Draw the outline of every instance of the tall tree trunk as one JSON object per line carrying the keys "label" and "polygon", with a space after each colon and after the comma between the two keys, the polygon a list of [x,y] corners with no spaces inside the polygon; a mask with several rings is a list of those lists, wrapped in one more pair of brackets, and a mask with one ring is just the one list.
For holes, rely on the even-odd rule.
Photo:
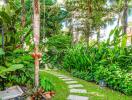
{"label": "tall tree trunk", "polygon": [[117,22],[117,27],[119,27],[120,23],[121,15],[119,12]]}
{"label": "tall tree trunk", "polygon": [[127,33],[127,26],[128,14],[128,0],[124,0],[124,4],[123,17],[122,22],[123,20],[122,24],[123,28],[123,32],[124,34]]}
{"label": "tall tree trunk", "polygon": [[[131,35],[130,39],[131,37],[131,47],[132,45],[132,34]],[[132,32],[132,28],[130,28],[130,33],[132,33]]]}
{"label": "tall tree trunk", "polygon": [[90,26],[91,23],[89,21],[92,15],[92,0],[88,0],[88,8],[87,12],[88,16],[88,19],[87,22],[88,20],[87,25],[87,34],[86,39],[87,37],[86,41],[87,39],[87,47],[89,47],[89,40],[91,32],[91,24]]}
{"label": "tall tree trunk", "polygon": [[[24,21],[26,21],[25,14],[25,0],[21,0],[22,10],[22,15],[21,19],[22,31],[24,27],[26,22]],[[23,45],[24,43],[24,32],[21,38],[21,44]],[[23,46],[23,47],[24,47],[25,46]]]}
{"label": "tall tree trunk", "polygon": [[25,25],[25,19],[26,21],[25,14],[25,0],[21,0],[22,9],[22,13],[21,22],[23,28]]}
{"label": "tall tree trunk", "polygon": [[74,15],[75,17],[75,12],[72,12],[71,21],[72,22],[71,25],[70,29],[71,27],[72,39],[72,44],[75,45],[76,43],[76,39],[75,34],[76,36],[75,30],[76,32],[75,28],[75,24],[73,23],[76,23],[72,20],[76,20],[75,19]]}
{"label": "tall tree trunk", "polygon": [[86,41],[87,39],[87,48],[89,48],[89,44],[90,40],[89,42],[90,38],[90,34],[87,34]]}
{"label": "tall tree trunk", "polygon": [[100,40],[100,29],[101,28],[97,29],[97,44],[99,48]]}
{"label": "tall tree trunk", "polygon": [[132,44],[132,34],[131,36],[131,46]]}
{"label": "tall tree trunk", "polygon": [[34,14],[33,19],[33,25],[34,39],[35,47],[34,51],[35,55],[35,86],[38,87],[39,85],[39,59],[38,55],[39,51],[39,45],[40,31],[40,5],[39,0],[34,0],[33,5]]}
{"label": "tall tree trunk", "polygon": [[1,29],[2,31],[2,47],[4,51],[4,30],[3,25]]}

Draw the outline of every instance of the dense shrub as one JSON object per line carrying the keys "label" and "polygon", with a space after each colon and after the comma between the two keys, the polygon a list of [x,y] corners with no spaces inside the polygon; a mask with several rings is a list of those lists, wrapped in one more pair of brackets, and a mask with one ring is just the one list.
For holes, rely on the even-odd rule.
{"label": "dense shrub", "polygon": [[9,82],[14,84],[26,86],[29,85],[33,85],[34,72],[34,68],[33,65],[34,67],[34,62],[32,57],[30,56],[29,52],[27,52],[21,49],[18,49],[14,51],[12,56],[14,57],[12,63],[23,64],[24,67],[23,68],[16,71],[14,72],[16,73],[11,73],[9,77],[8,75],[9,80],[8,80]]}
{"label": "dense shrub", "polygon": [[67,50],[67,53],[64,58],[64,67],[65,69],[73,74],[73,76],[89,81],[94,81],[98,84],[100,80],[105,80],[105,81],[109,87],[122,92],[129,95],[132,95],[132,74],[130,73],[129,72],[130,66],[132,66],[132,55],[131,48],[122,48],[118,46],[118,48],[116,47],[112,47],[112,48],[108,46],[104,43],[103,43],[97,48],[98,47],[93,47],[89,49],[87,49],[83,46],[82,45],[78,45],[74,47]]}
{"label": "dense shrub", "polygon": [[34,65],[32,57],[29,54],[29,52],[27,52],[22,49],[18,49],[14,50],[14,51],[10,53],[5,53],[9,55],[7,57],[6,55],[5,65],[0,66],[1,67],[0,70],[0,85],[1,85],[0,89],[2,89],[2,86],[4,90],[4,87],[9,87],[13,85],[28,86],[33,86],[33,79],[34,69],[33,67]]}
{"label": "dense shrub", "polygon": [[62,62],[62,60],[66,52],[67,48],[69,48],[71,45],[71,36],[70,36],[67,34],[55,34],[57,35],[53,35],[53,36],[48,38],[47,45],[48,51],[46,55],[44,52],[43,59],[42,58],[43,62],[49,63],[49,62],[53,65],[55,66],[59,66]]}

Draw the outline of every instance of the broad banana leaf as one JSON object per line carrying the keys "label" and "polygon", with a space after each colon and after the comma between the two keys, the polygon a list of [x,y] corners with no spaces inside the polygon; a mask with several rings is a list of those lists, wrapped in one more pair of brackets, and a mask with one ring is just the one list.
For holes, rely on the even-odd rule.
{"label": "broad banana leaf", "polygon": [[6,74],[11,72],[15,71],[24,67],[24,65],[20,64],[13,64],[15,65],[11,65],[11,66],[7,68],[2,66],[0,66],[0,77],[5,78],[6,78]]}
{"label": "broad banana leaf", "polygon": [[0,56],[5,54],[5,53],[1,47],[0,50]]}

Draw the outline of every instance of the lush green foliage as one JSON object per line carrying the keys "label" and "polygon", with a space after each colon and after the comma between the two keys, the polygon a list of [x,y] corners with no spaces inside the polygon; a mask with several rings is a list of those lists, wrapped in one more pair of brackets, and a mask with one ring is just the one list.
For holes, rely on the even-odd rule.
{"label": "lush green foliage", "polygon": [[[125,7],[122,9],[124,5],[121,0],[115,0],[121,2],[120,7],[117,6],[118,2],[117,2],[115,11],[112,12],[113,3],[111,3],[112,6],[106,7],[108,2],[106,0],[98,1],[100,0],[91,1],[93,0],[75,1],[70,1],[68,7],[63,7],[56,4],[56,0],[40,0],[40,21],[41,19],[40,41],[42,48],[40,49],[48,49],[47,53],[44,53],[42,58],[43,64],[50,63],[57,66],[61,68],[63,65],[65,69],[69,71],[75,76],[88,81],[94,81],[98,84],[101,79],[105,81],[109,87],[122,92],[126,94],[131,95],[132,91],[132,72],[131,74],[132,66],[132,47],[126,47],[127,36],[121,33],[122,28],[116,28],[112,30],[107,41],[103,42],[99,44],[99,36],[97,37],[98,45],[90,46],[86,47],[86,44],[81,44],[71,47],[71,36],[64,33],[60,34],[62,26],[62,23],[66,17],[68,18],[65,20],[71,22],[67,24],[71,24],[73,17],[72,12],[79,12],[78,19],[82,18],[85,19],[81,24],[85,25],[83,28],[79,27],[77,31],[83,30],[86,35],[89,35],[85,38],[89,39],[90,35],[96,31],[100,31],[100,28],[104,26],[113,19],[110,15],[115,17],[115,12],[121,13]],[[32,1],[28,0],[25,0],[25,4],[20,3],[20,0],[8,0],[8,4],[0,8],[0,25],[2,27],[4,34],[0,35],[0,47],[0,86],[0,90],[12,85],[31,86],[33,85],[33,71],[34,73],[33,64],[33,60],[29,54],[31,51],[33,44],[31,43],[32,31],[31,21],[32,13]],[[41,77],[40,83],[40,87],[41,87],[46,91],[54,90],[53,83],[47,79]],[[26,18],[26,24],[22,27],[21,18],[23,14]],[[24,50],[23,45],[24,43],[30,45],[28,51]],[[48,42],[44,42],[45,36],[48,38]],[[21,10],[25,7],[26,13]],[[1,49],[2,43],[5,45]],[[66,16],[69,14],[70,16]]]}
{"label": "lush green foliage", "polygon": [[46,56],[44,52],[43,59],[43,61],[47,63],[53,63],[51,64],[55,65],[59,66],[60,64],[61,62],[62,64],[62,60],[66,52],[67,48],[69,48],[71,45],[71,36],[69,36],[66,34],[60,34],[56,35],[51,36],[53,37],[48,38],[47,45],[48,51]]}
{"label": "lush green foliage", "polygon": [[43,77],[41,77],[40,84],[40,86],[43,90],[47,92],[48,91],[53,91],[54,90],[54,86],[52,82],[48,79]]}
{"label": "lush green foliage", "polygon": [[20,50],[18,50],[16,51],[15,49],[15,53],[13,57],[15,57],[12,59],[15,59],[11,62],[19,64],[23,64],[25,66],[23,68],[19,70],[14,73],[13,73],[8,76],[10,83],[17,84],[21,85],[26,86],[26,85],[31,86],[33,85],[33,80],[34,74],[33,76],[34,70],[33,65],[34,67],[34,65],[32,57],[27,53],[29,52],[23,52],[23,49],[21,53],[20,54]]}
{"label": "lush green foliage", "polygon": [[[109,39],[105,42],[100,43],[100,46],[98,47],[94,46],[88,49],[85,46],[81,45],[74,46],[74,47],[67,50],[67,53],[64,58],[64,68],[69,71],[73,73],[73,75],[86,80],[91,81],[96,81],[98,84],[100,80],[104,80],[106,81],[108,86],[113,89],[118,90],[126,94],[131,95],[132,91],[132,83],[131,85],[132,79],[132,73],[130,72],[132,64],[132,49],[131,47],[127,47],[123,46],[126,44],[124,37],[126,36],[122,36],[123,38],[124,39],[120,39],[119,36],[119,28],[118,30],[117,28],[110,33],[114,35],[114,37],[112,41],[109,41]],[[122,42],[119,41],[123,40],[122,41]],[[113,44],[114,41],[114,46]],[[121,46],[120,44],[121,42]]]}
{"label": "lush green foliage", "polygon": [[[123,92],[127,94],[131,94],[132,92],[132,84],[131,86],[132,78],[132,74],[128,72],[130,69],[132,60],[132,56],[129,52],[129,54],[126,54],[126,53],[122,55],[120,54],[121,50],[124,51],[120,48],[117,49],[119,50],[115,52],[115,49],[109,48],[105,48],[107,47],[103,46],[99,48],[103,48],[101,50],[96,48],[92,48],[90,51],[86,51],[82,48],[76,48],[68,50],[68,52],[64,59],[64,68],[68,70],[69,71],[74,71],[71,73],[76,76],[83,79],[90,81],[95,81],[98,83],[102,79],[106,81],[109,87],[110,87]],[[107,49],[108,51],[105,50]],[[124,58],[125,56],[125,60]],[[123,60],[125,61],[122,61]]]}
{"label": "lush green foliage", "polygon": [[[28,52],[23,49],[22,50],[23,42],[30,44],[29,39],[30,41],[31,31],[31,27],[28,25],[32,22],[31,21],[27,21],[29,22],[25,25],[26,27],[22,29],[22,27],[20,21],[21,21],[20,17],[21,13],[21,10],[20,1],[18,5],[18,1],[9,0],[7,4],[1,9],[0,10],[0,22],[3,28],[4,34],[4,38],[3,40],[4,46],[2,49],[0,48],[0,85],[1,85],[0,89],[6,87],[14,85],[20,85],[25,86],[29,85],[29,86],[33,85],[33,60],[31,57],[30,58],[29,51]],[[0,38],[2,37],[0,33]],[[25,8],[28,9],[30,8]],[[0,46],[2,45],[1,43]],[[27,14],[29,14],[28,12]]]}
{"label": "lush green foliage", "polygon": [[42,0],[41,3],[41,36],[42,40],[45,36],[48,37],[49,37],[55,34],[59,34],[62,27],[62,23],[66,17],[67,16],[67,12],[63,9],[62,9],[56,4],[56,0],[45,0],[47,1]]}
{"label": "lush green foliage", "polygon": [[[5,65],[0,66],[1,67],[0,72],[0,76],[1,78],[0,83],[2,87],[2,83],[4,87],[7,86],[11,86],[17,84],[17,85],[28,86],[32,86],[33,84],[33,71],[34,73],[33,66],[33,59],[29,56],[31,55],[27,55],[28,52],[23,51],[23,49],[15,49],[17,50],[13,51],[13,53],[9,52],[11,53],[5,53],[9,55],[5,57],[6,61],[5,59]],[[4,84],[3,82],[4,80]]]}

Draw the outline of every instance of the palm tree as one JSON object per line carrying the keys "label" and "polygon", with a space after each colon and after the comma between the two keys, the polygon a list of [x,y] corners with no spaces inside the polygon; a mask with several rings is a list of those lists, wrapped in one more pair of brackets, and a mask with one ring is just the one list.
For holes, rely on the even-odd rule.
{"label": "palm tree", "polygon": [[[22,10],[22,12],[21,23],[23,29],[25,25],[25,18],[26,20],[25,15],[25,0],[21,0]],[[23,46],[24,43],[24,35],[22,35],[21,42]]]}
{"label": "palm tree", "polygon": [[123,31],[123,33],[127,33],[127,26],[128,22],[127,24],[128,16],[128,0],[124,0],[124,5],[123,14],[122,19],[123,17],[122,21]]}
{"label": "palm tree", "polygon": [[25,0],[21,0],[22,10],[22,17],[21,19],[22,27],[26,26],[25,25]]}
{"label": "palm tree", "polygon": [[34,51],[35,57],[35,86],[38,87],[39,85],[39,59],[38,55],[39,51],[39,39],[40,35],[39,37],[40,31],[40,5],[39,0],[34,0],[33,5],[33,10],[34,14],[33,19],[33,25],[34,39],[35,47]]}
{"label": "palm tree", "polygon": [[129,9],[128,5],[131,0],[109,0],[112,5],[116,5],[114,6],[115,10],[113,10],[117,12],[115,14],[119,13],[118,14],[118,18],[119,17],[117,22],[117,26],[119,26],[120,19],[120,17],[122,21],[121,21],[123,29],[123,32],[124,34],[127,33],[127,27],[128,21],[127,23],[128,17],[128,7]]}

